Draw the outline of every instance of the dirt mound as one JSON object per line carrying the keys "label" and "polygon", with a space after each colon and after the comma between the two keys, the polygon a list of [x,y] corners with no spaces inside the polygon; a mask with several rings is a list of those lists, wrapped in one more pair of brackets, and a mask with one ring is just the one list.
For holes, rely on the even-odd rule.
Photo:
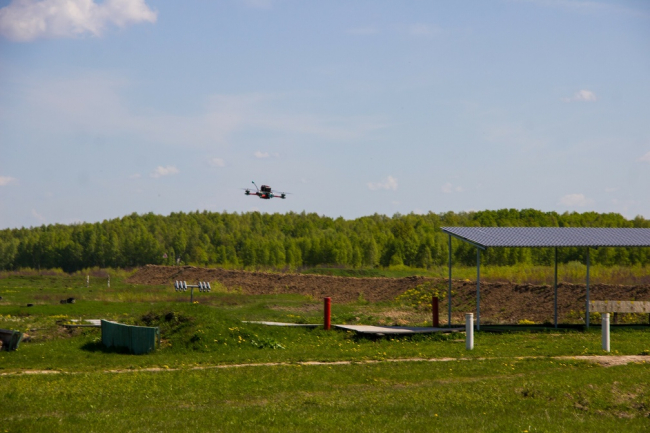
{"label": "dirt mound", "polygon": [[218,282],[230,290],[239,290],[247,294],[297,294],[310,295],[316,298],[331,296],[334,302],[348,302],[357,301],[361,295],[365,300],[373,302],[391,300],[405,291],[431,279],[417,276],[402,278],[356,278],[286,273],[276,273],[254,272],[213,268],[198,268],[190,266],[176,267],[147,265],[138,271],[126,281],[132,284],[167,284],[176,280],[186,281],[190,283],[201,281]]}
{"label": "dirt mound", "polygon": [[[298,294],[309,295],[316,299],[328,296],[336,303],[356,302],[361,297],[369,302],[390,301],[407,290],[427,281],[444,283],[446,280],[417,276],[401,278],[357,278],[286,273],[269,273],[209,268],[156,266],[150,265],[139,269],[127,282],[133,284],[168,284],[176,280],[191,282],[202,281],[217,282],[231,290],[239,290],[247,294]],[[514,323],[523,319],[539,322],[551,322],[553,318],[553,287],[546,285],[518,284],[503,282],[481,282],[481,317],[483,323]],[[581,323],[585,305],[585,284],[558,284],[558,313],[560,322]],[[632,286],[592,284],[590,288],[590,300],[627,300],[650,301],[650,286]],[[476,283],[472,281],[453,280],[453,309],[460,313],[454,313],[454,321],[464,321],[463,312],[474,312],[476,304]],[[446,300],[441,299],[441,311],[446,311]]]}

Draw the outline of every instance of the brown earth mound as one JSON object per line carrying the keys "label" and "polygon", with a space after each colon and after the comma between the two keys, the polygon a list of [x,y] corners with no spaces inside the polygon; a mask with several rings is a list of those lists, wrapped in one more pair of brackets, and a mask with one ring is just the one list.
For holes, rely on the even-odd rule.
{"label": "brown earth mound", "polygon": [[[287,273],[270,273],[220,269],[216,268],[176,267],[147,265],[139,270],[126,281],[131,284],[168,284],[176,280],[192,283],[199,281],[217,282],[231,290],[239,290],[247,294],[296,294],[309,295],[316,299],[328,296],[336,303],[354,302],[362,298],[370,302],[391,301],[407,290],[425,282],[445,283],[446,280],[417,276],[402,278],[357,278]],[[520,320],[525,319],[540,323],[553,321],[553,287],[546,285],[516,284],[507,282],[481,282],[481,318],[483,323],[516,323]],[[585,306],[585,285],[564,283],[558,285],[558,314],[560,323],[582,323]],[[650,286],[632,286],[592,284],[590,290],[590,300],[627,300],[650,301]],[[453,280],[453,298],[454,320],[462,321],[464,312],[474,312],[476,304],[476,285],[474,281]],[[441,299],[441,311],[446,311],[446,299]]]}

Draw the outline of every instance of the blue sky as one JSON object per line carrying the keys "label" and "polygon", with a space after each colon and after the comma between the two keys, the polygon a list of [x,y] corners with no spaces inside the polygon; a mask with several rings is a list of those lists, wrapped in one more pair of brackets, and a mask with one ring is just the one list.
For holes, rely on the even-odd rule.
{"label": "blue sky", "polygon": [[[0,0],[0,228],[103,220],[136,212],[215,211],[314,212],[335,217],[512,208],[534,208],[539,210],[618,212],[628,217],[650,214],[650,1],[511,0],[443,2],[417,1],[329,1],[267,0],[225,1],[84,0]],[[292,194],[287,200],[263,200],[242,195],[252,180]]]}

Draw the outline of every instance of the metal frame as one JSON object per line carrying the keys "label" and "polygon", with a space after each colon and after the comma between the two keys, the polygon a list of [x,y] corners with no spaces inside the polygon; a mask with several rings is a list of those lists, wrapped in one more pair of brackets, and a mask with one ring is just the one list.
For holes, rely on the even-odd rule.
{"label": "metal frame", "polygon": [[[476,330],[480,330],[480,278],[481,250],[486,251],[488,246],[479,244],[464,237],[447,231],[443,227],[443,232],[448,235],[448,247],[449,251],[448,258],[448,267],[449,271],[448,286],[448,326],[451,327],[452,317],[452,261],[453,257],[452,246],[452,237],[476,247],[477,252],[476,261],[477,272],[476,285],[477,294],[476,317]],[[594,247],[598,247],[598,245],[586,246],[586,296],[585,303],[586,307],[585,318],[585,323],[587,329],[590,325],[590,248]],[[554,328],[558,327],[558,246],[549,245],[543,247],[554,247]],[[506,245],[492,246],[493,247],[505,247],[518,248],[524,246]],[[530,248],[538,248],[542,246],[526,246]],[[632,246],[639,246],[643,247],[643,245],[629,245]]]}
{"label": "metal frame", "polygon": [[191,289],[190,303],[193,303],[193,292],[194,288],[198,288],[200,292],[211,292],[211,287],[209,282],[199,282],[195,285],[189,285],[184,281],[175,281],[174,284],[175,291],[179,292],[182,291],[187,291],[187,287]]}

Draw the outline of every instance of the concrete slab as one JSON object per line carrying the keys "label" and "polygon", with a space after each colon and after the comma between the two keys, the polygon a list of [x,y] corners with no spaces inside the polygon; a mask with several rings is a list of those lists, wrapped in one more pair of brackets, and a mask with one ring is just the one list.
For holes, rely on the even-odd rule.
{"label": "concrete slab", "polygon": [[359,333],[378,335],[378,336],[385,335],[401,335],[425,333],[447,332],[445,333],[464,331],[464,328],[446,328],[424,327],[387,326],[352,325],[333,325],[334,327],[345,330],[353,331]]}
{"label": "concrete slab", "polygon": [[260,324],[268,326],[294,327],[321,327],[324,325],[320,324],[304,324],[288,323],[280,322],[258,321],[241,321],[244,323]]}
{"label": "concrete slab", "polygon": [[64,327],[101,327],[101,319],[88,319],[82,320],[72,319],[71,322],[75,322],[75,324],[69,325],[64,325]]}

